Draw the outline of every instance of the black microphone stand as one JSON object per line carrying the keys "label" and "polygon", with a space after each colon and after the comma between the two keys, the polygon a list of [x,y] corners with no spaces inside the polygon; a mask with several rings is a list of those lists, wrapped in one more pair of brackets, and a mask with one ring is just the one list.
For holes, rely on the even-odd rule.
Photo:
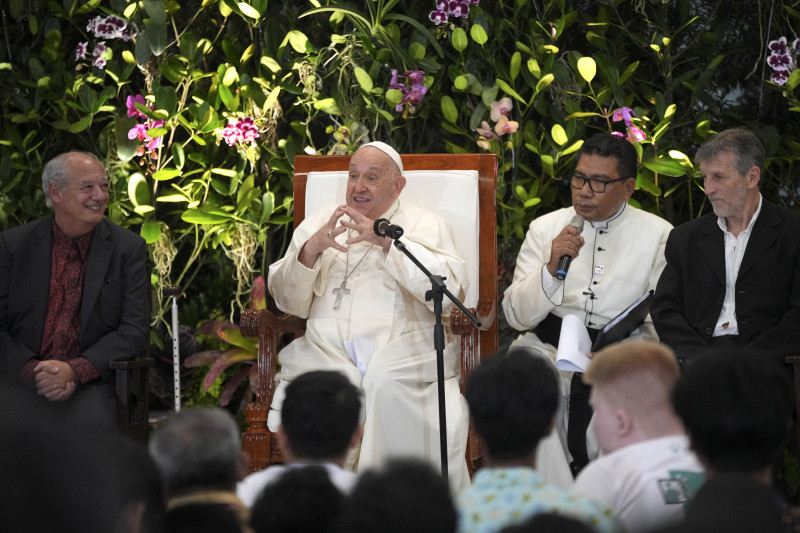
{"label": "black microphone stand", "polygon": [[437,368],[440,438],[440,444],[442,475],[445,482],[449,484],[446,421],[446,405],[444,383],[444,330],[441,318],[442,310],[443,294],[447,296],[469,319],[477,327],[481,326],[480,321],[464,307],[462,303],[446,288],[444,277],[432,274],[426,268],[407,248],[399,239],[400,235],[388,237],[394,239],[394,246],[404,253],[431,281],[432,289],[425,294],[426,301],[433,301],[434,311],[436,319],[434,330],[434,344],[437,355]]}

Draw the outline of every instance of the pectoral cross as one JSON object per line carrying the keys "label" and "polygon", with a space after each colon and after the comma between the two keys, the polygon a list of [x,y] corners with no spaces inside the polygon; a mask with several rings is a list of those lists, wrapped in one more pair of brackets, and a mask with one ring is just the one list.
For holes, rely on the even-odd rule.
{"label": "pectoral cross", "polygon": [[336,295],[333,307],[331,307],[335,310],[339,310],[343,296],[350,293],[350,289],[346,288],[346,279],[344,279],[339,287],[333,289],[331,293]]}

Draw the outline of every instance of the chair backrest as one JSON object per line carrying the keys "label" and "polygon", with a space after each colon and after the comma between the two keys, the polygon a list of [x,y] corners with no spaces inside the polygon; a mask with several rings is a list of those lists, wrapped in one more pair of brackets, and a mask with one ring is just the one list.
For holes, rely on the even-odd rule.
{"label": "chair backrest", "polygon": [[[497,305],[496,252],[496,182],[497,160],[493,154],[402,154],[402,159],[407,183],[400,197],[403,202],[430,210],[449,221],[454,231],[458,251],[467,264],[470,281],[470,287],[464,302],[467,307],[475,307],[479,300],[489,300]],[[296,226],[309,214],[327,206],[344,203],[350,156],[297,156],[295,160],[294,189],[294,217]],[[481,332],[480,353],[487,354],[497,349],[497,328],[495,320],[489,329]]]}

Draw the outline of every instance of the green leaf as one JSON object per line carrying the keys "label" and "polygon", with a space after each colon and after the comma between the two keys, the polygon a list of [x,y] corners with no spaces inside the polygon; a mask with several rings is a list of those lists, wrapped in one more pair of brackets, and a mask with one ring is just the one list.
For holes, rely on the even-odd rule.
{"label": "green leaf", "polygon": [[597,69],[595,61],[590,57],[581,57],[577,63],[578,69],[581,76],[587,83],[591,83],[596,74],[596,69]]}
{"label": "green leaf", "polygon": [[643,165],[648,169],[654,172],[674,177],[679,177],[685,175],[687,170],[685,167],[678,162],[671,159],[663,158],[654,158],[643,161]]}
{"label": "green leaf", "polygon": [[127,187],[128,196],[134,207],[141,205],[146,205],[150,204],[150,191],[145,176],[138,172],[129,176]]}
{"label": "green leaf", "polygon": [[387,102],[393,107],[401,103],[403,94],[400,90],[396,89],[388,89],[385,94],[385,98]]}
{"label": "green leaf", "polygon": [[149,18],[158,24],[165,25],[166,23],[166,12],[164,0],[144,0],[143,4]]}
{"label": "green leaf", "polygon": [[468,44],[468,38],[465,30],[461,27],[457,27],[452,33],[451,38],[452,45],[455,50],[459,52],[463,52],[467,48]]}
{"label": "green leaf", "polygon": [[154,207],[153,207],[149,205],[141,205],[135,207],[134,210],[135,213],[141,216],[146,216],[155,211]]}
{"label": "green leaf", "polygon": [[450,96],[444,95],[441,100],[441,108],[445,119],[451,123],[455,123],[458,117],[458,110],[453,100]]}
{"label": "green leaf", "polygon": [[512,81],[516,80],[520,70],[521,64],[521,54],[517,50],[512,56],[509,68],[510,76]]}
{"label": "green leaf", "polygon": [[574,143],[566,149],[560,152],[560,155],[563,156],[573,153],[580,149],[583,143],[583,140],[579,140]]}
{"label": "green leaf", "polygon": [[373,88],[373,81],[369,74],[362,68],[358,67],[354,67],[354,72],[357,80],[360,86],[365,92],[369,93]]}
{"label": "green leaf", "polygon": [[76,122],[71,124],[68,129],[71,133],[78,133],[83,131],[91,125],[93,119],[93,115],[86,115]]}
{"label": "green leaf", "polygon": [[409,47],[409,57],[413,60],[417,62],[421,61],[425,57],[426,53],[425,46],[418,42],[413,42]]}
{"label": "green leaf", "polygon": [[168,195],[163,195],[159,196],[156,200],[157,202],[170,203],[177,203],[188,202],[189,200],[185,195],[181,194],[170,194]]}
{"label": "green leaf", "polygon": [[182,145],[176,142],[172,144],[171,151],[175,165],[180,171],[185,163],[185,153]]}
{"label": "green leaf", "polygon": [[563,127],[559,124],[555,124],[551,129],[551,135],[554,141],[560,146],[565,145],[569,140],[569,139]]}
{"label": "green leaf", "polygon": [[501,79],[497,78],[496,82],[500,89],[506,94],[512,97],[522,103],[525,103],[525,100],[507,83]]}
{"label": "green leaf", "polygon": [[183,221],[195,224],[212,224],[229,221],[231,217],[230,215],[216,208],[210,208],[201,207],[201,208],[188,210],[182,213],[181,218]]}
{"label": "green leaf", "polygon": [[529,71],[532,75],[538,79],[541,77],[541,69],[537,60],[533,58],[529,58],[527,62],[527,67]]}
{"label": "green leaf", "polygon": [[152,20],[147,19],[145,21],[145,29],[148,43],[153,55],[160,56],[166,47],[167,41],[167,29],[165,24],[160,24]]}
{"label": "green leaf", "polygon": [[224,75],[222,79],[222,83],[227,87],[229,87],[236,81],[237,77],[237,69],[233,66],[229,66],[226,70]]}
{"label": "green leaf", "polygon": [[152,53],[148,38],[148,33],[146,29],[142,29],[137,37],[134,51],[137,64],[144,65],[150,60]]}
{"label": "green leaf", "polygon": [[233,169],[221,168],[212,168],[210,172],[232,178],[236,177],[237,173],[237,171]]}
{"label": "green leaf", "polygon": [[124,116],[126,117],[117,117],[115,121],[115,131],[117,154],[121,161],[129,161],[134,157],[140,144],[137,138],[131,139],[128,138],[128,133],[137,123],[136,118]]}
{"label": "green leaf", "polygon": [[454,87],[459,90],[463,91],[463,90],[467,89],[468,85],[468,81],[466,77],[463,75],[458,75],[454,80]]}
{"label": "green leaf", "polygon": [[537,93],[548,87],[554,80],[554,76],[551,72],[542,77],[539,81],[536,86],[536,91]]}
{"label": "green leaf", "polygon": [[281,68],[278,62],[274,58],[266,56],[262,56],[259,63],[263,65],[267,68],[274,73],[277,73],[281,71]]}
{"label": "green leaf", "polygon": [[281,48],[285,47],[287,43],[298,53],[303,54],[307,52],[306,47],[309,44],[307,36],[302,32],[298,30],[290,30],[287,34],[282,43]]}
{"label": "green leaf", "polygon": [[160,238],[161,234],[161,228],[159,223],[154,221],[146,221],[142,226],[140,232],[141,235],[145,240],[147,244],[153,244],[157,242]]}
{"label": "green leaf", "polygon": [[794,90],[800,83],[800,69],[794,69],[790,74],[787,80],[784,85],[787,89]]}
{"label": "green leaf", "polygon": [[237,5],[241,11],[244,15],[253,19],[257,20],[261,17],[261,13],[250,5],[244,2],[239,2]]}
{"label": "green leaf", "polygon": [[261,225],[271,217],[273,213],[275,208],[274,203],[274,194],[271,192],[265,192],[262,197],[262,210],[260,222]]}
{"label": "green leaf", "polygon": [[155,172],[152,176],[154,180],[161,181],[169,180],[174,178],[180,175],[181,171],[177,169],[173,168],[165,168]]}
{"label": "green leaf", "polygon": [[488,41],[488,36],[485,30],[481,25],[477,24],[473,24],[470,30],[470,35],[474,41],[478,44],[482,46]]}

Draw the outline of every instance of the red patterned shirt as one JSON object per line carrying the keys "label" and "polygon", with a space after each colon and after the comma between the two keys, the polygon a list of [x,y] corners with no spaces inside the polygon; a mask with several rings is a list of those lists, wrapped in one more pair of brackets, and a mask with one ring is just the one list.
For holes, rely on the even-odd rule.
{"label": "red patterned shirt", "polygon": [[93,231],[73,239],[64,234],[56,224],[54,219],[52,227],[52,250],[48,305],[39,358],[32,359],[24,366],[20,378],[21,383],[31,386],[35,384],[33,369],[39,361],[51,359],[68,362],[78,377],[80,384],[99,378],[100,374],[91,362],[81,355],[79,342],[80,326],[80,311],[84,274]]}

